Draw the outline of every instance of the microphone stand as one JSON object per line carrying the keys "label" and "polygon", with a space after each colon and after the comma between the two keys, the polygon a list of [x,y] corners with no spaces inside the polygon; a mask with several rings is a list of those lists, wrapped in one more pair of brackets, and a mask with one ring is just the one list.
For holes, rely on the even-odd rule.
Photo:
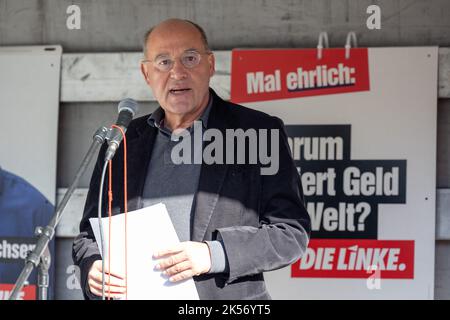
{"label": "microphone stand", "polygon": [[25,261],[25,265],[16,282],[9,300],[17,300],[18,296],[31,273],[34,267],[39,267],[38,272],[38,284],[39,292],[38,296],[39,300],[46,300],[49,281],[49,276],[48,272],[51,263],[50,254],[47,246],[54,236],[56,227],[61,219],[62,213],[74,191],[80,179],[97,150],[104,142],[110,130],[105,127],[100,127],[94,134],[92,143],[80,166],[72,183],[59,204],[49,224],[45,228],[37,227],[35,233],[38,239],[34,250],[29,252]]}

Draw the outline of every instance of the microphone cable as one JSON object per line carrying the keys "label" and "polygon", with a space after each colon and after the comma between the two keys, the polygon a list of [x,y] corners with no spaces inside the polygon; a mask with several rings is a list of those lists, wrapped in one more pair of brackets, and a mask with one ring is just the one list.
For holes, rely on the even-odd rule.
{"label": "microphone cable", "polygon": [[[119,129],[121,133],[123,138],[123,157],[124,161],[123,165],[124,171],[123,170],[124,182],[123,190],[124,200],[124,219],[125,217],[124,231],[125,239],[124,238],[125,245],[124,243],[125,269],[125,299],[128,300],[128,268],[127,263],[128,259],[127,228],[127,218],[128,214],[127,199],[128,198],[127,193],[127,146],[125,132],[120,126],[114,125],[111,127]],[[110,198],[109,202],[110,206],[109,210],[110,214],[109,213],[110,227],[111,225],[111,215],[112,207],[111,209],[112,199],[112,170],[110,170],[110,190],[109,192]]]}
{"label": "microphone cable", "polygon": [[[98,220],[100,232],[102,261],[102,300],[105,300],[105,259],[106,261],[105,252],[105,246],[103,226],[101,222],[102,203],[104,180],[107,168],[109,163],[109,175],[108,206],[109,233],[108,240],[108,266],[109,270],[108,285],[109,285],[108,296],[109,300],[110,298],[111,254],[111,228],[112,206],[112,160],[104,162],[102,173],[99,193],[98,214]],[[127,263],[128,259],[127,240],[127,214],[128,210],[127,205],[127,147],[125,134],[122,128],[116,125],[112,125],[113,128],[117,128],[121,133],[123,137],[124,149],[124,200],[125,228],[125,290],[125,299],[128,300],[128,268]]]}
{"label": "microphone cable", "polygon": [[104,164],[101,177],[100,188],[99,192],[98,211],[98,221],[100,233],[101,248],[102,264],[102,300],[105,300],[105,289],[104,291],[105,283],[105,245],[103,228],[102,221],[102,211],[103,189],[104,181],[106,170],[108,165],[108,161],[105,161]]}

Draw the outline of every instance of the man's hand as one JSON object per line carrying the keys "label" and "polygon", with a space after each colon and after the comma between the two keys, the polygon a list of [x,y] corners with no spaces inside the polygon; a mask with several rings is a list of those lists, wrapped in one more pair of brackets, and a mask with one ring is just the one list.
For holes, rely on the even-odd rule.
{"label": "man's hand", "polygon": [[[125,281],[125,277],[114,273],[110,273],[105,265],[105,297],[118,298],[124,298],[126,290]],[[90,270],[88,274],[88,283],[91,293],[98,296],[102,297],[102,260],[96,260],[92,265]],[[110,285],[107,284],[110,280]],[[110,295],[108,294],[110,289]]]}
{"label": "man's hand", "polygon": [[172,282],[180,281],[195,276],[208,272],[211,267],[211,256],[208,245],[202,242],[197,242],[187,241],[157,252],[153,256],[154,258],[161,259],[156,266],[156,269],[163,271],[163,274],[169,276],[169,280]]}

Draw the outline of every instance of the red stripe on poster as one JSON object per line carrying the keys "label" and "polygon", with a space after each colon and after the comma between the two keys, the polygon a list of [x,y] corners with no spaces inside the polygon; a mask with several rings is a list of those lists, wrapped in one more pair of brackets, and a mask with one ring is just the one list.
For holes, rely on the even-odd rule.
{"label": "red stripe on poster", "polygon": [[[19,294],[18,296],[18,300],[36,300],[36,285],[31,285],[27,286],[24,286],[22,290]],[[8,300],[12,292],[14,285],[15,284],[0,284],[0,300]]]}
{"label": "red stripe on poster", "polygon": [[369,81],[368,52],[367,48],[355,48],[350,51],[349,59],[345,58],[345,49],[324,49],[322,58],[318,60],[317,49],[251,50],[232,50],[231,101],[238,103],[273,100],[353,92],[366,91],[370,89]]}
{"label": "red stripe on poster", "polygon": [[309,244],[307,251],[302,258],[291,266],[291,277],[318,278],[367,278],[377,269],[381,278],[388,279],[414,279],[414,241],[410,240],[377,240],[347,239],[343,240],[339,239],[312,239]]}

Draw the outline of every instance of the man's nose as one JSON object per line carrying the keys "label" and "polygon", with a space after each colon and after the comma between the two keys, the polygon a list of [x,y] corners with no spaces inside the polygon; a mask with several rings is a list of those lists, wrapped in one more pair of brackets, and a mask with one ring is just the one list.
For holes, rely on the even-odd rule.
{"label": "man's nose", "polygon": [[171,77],[176,80],[185,79],[187,76],[187,71],[183,64],[178,60],[175,60],[172,68],[170,71]]}

